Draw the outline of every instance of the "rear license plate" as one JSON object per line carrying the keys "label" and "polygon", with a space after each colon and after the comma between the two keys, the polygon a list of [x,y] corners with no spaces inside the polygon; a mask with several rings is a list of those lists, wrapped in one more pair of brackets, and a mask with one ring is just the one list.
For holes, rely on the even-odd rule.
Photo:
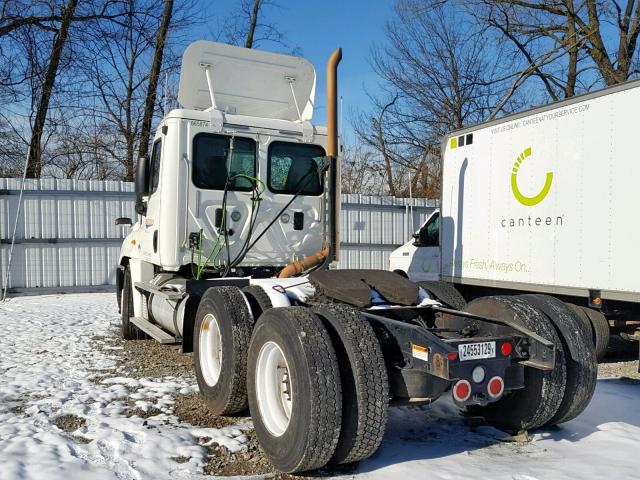
{"label": "rear license plate", "polygon": [[470,360],[492,358],[496,357],[496,342],[480,342],[480,343],[458,344],[458,353],[461,361]]}

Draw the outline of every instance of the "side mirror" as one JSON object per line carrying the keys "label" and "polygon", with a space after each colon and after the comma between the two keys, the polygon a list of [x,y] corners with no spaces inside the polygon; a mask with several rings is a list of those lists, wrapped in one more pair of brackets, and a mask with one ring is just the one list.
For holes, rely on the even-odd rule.
{"label": "side mirror", "polygon": [[133,223],[131,219],[132,218],[124,217],[120,217],[115,220],[115,225],[132,225]]}
{"label": "side mirror", "polygon": [[149,155],[144,155],[138,159],[135,174],[135,191],[137,196],[140,197],[147,196],[149,193]]}
{"label": "side mirror", "polygon": [[141,215],[146,215],[146,203],[141,199],[149,194],[149,174],[150,170],[149,165],[149,158],[148,154],[138,158],[135,174],[135,188],[136,196],[135,211]]}
{"label": "side mirror", "polygon": [[427,228],[426,227],[422,227],[419,231],[413,234],[414,241],[413,245],[416,246],[427,246],[429,245]]}

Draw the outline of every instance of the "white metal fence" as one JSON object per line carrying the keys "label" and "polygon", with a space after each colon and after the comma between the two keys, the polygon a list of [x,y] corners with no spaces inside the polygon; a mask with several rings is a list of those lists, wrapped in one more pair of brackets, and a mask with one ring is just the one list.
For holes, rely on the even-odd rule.
{"label": "white metal fence", "polygon": [[[115,281],[115,272],[121,240],[129,227],[115,226],[114,219],[118,217],[135,217],[133,184],[113,181],[90,181],[43,179],[26,181],[8,284],[10,292],[33,291],[76,291],[111,288]],[[340,268],[385,268],[389,253],[409,239],[413,229],[418,227],[435,208],[435,202],[429,200],[344,194],[342,198]],[[0,179],[0,287],[4,287],[4,281],[13,226],[18,205],[21,179]]]}

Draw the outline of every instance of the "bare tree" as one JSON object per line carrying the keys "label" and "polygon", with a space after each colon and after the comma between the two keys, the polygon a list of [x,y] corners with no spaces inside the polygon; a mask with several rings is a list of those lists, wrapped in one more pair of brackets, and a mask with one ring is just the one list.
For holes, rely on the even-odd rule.
{"label": "bare tree", "polygon": [[[25,142],[24,151],[40,131],[39,161],[34,164],[37,148],[31,156],[32,176],[40,175],[111,178],[133,179],[133,161],[139,149],[141,131],[145,130],[148,139],[154,119],[162,112],[156,92],[160,83],[164,80],[166,97],[175,98],[175,92],[166,92],[169,76],[172,85],[176,85],[177,57],[170,42],[182,43],[181,28],[199,22],[193,19],[195,0],[181,0],[164,33],[159,26],[166,9],[158,11],[157,3],[150,0],[88,0],[77,2],[56,69],[53,68],[57,57],[52,54],[54,43],[60,39],[61,23],[69,0],[0,0],[0,95],[3,105],[0,115]],[[146,109],[147,121],[143,130],[147,99],[154,107]],[[165,44],[161,49],[155,49],[159,39]],[[80,158],[87,164],[83,169],[79,164]],[[55,70],[53,85],[48,80]],[[48,104],[44,115],[44,105],[48,95]],[[169,29],[172,39],[169,43]]]}
{"label": "bare tree", "polygon": [[[32,27],[53,33],[58,31],[56,24],[63,23],[64,9],[58,9],[55,1],[47,0],[0,0],[0,38],[26,27]],[[72,22],[88,22],[99,20],[118,21],[122,16],[119,6],[121,0],[104,0],[100,1],[85,1],[86,5],[90,8],[79,14],[75,12],[72,15]]]}
{"label": "bare tree", "polygon": [[69,29],[77,6],[78,0],[68,0],[68,2],[63,8],[60,22],[60,26],[55,36],[50,58],[41,88],[40,98],[38,104],[35,119],[32,128],[27,170],[27,177],[32,178],[38,178],[41,176],[42,166],[41,158],[42,154],[42,136],[49,107],[49,105],[64,47],[69,33]]}
{"label": "bare tree", "polygon": [[376,160],[376,152],[359,144],[345,146],[342,154],[342,158],[340,170],[341,174],[341,189],[343,193],[376,195],[387,194],[385,187],[385,173]]}
{"label": "bare tree", "polygon": [[463,17],[444,10],[442,3],[414,0],[398,0],[394,7],[394,18],[385,27],[386,45],[373,50],[371,64],[382,80],[382,94],[371,98],[372,111],[359,113],[353,121],[359,140],[378,151],[390,195],[396,195],[408,190],[410,180],[413,192],[420,195],[438,196],[440,139],[449,131],[483,120],[499,100],[502,84],[510,82],[510,73],[504,72],[493,46],[488,44],[484,31]]}
{"label": "bare tree", "polygon": [[[521,43],[540,50],[563,49],[567,62],[562,78],[552,74],[536,72],[543,79],[550,95],[558,86],[564,97],[575,95],[581,72],[578,66],[586,57],[597,70],[604,84],[612,85],[625,81],[638,73],[637,58],[638,52],[637,43],[640,32],[640,2],[633,0],[622,2],[615,0],[586,0],[578,2],[574,0],[546,0],[538,2],[523,0],[483,0],[484,12],[501,12],[502,18],[486,18],[491,25],[501,30],[510,41],[519,36]],[[526,49],[519,45],[521,51],[526,55]]]}
{"label": "bare tree", "polygon": [[253,48],[254,36],[258,21],[258,15],[260,11],[262,0],[253,0],[253,7],[251,12],[245,44],[245,48]]}
{"label": "bare tree", "polygon": [[299,50],[295,47],[291,47],[277,24],[267,19],[269,12],[280,8],[279,4],[274,0],[238,0],[238,7],[233,13],[226,16],[219,22],[217,30],[214,35],[219,41],[248,48],[258,48],[270,44],[282,47],[286,50],[294,52]]}
{"label": "bare tree", "polygon": [[149,74],[147,92],[140,136],[139,151],[139,157],[145,156],[148,152],[148,146],[151,130],[151,124],[156,104],[156,97],[160,72],[162,65],[166,41],[173,13],[173,0],[165,0],[163,11],[156,37],[154,55]]}
{"label": "bare tree", "polygon": [[4,119],[0,117],[0,137],[2,140],[0,143],[0,177],[21,177],[23,172],[26,153],[26,143],[8,122]]}
{"label": "bare tree", "polygon": [[134,162],[138,146],[145,103],[145,96],[149,73],[146,60],[153,52],[155,38],[148,32],[153,32],[157,23],[155,12],[157,8],[156,3],[142,0],[127,0],[127,15],[121,23],[103,22],[95,27],[94,36],[86,51],[84,60],[85,72],[100,103],[91,111],[103,134],[109,125],[115,135],[107,135],[109,142],[103,145],[104,153],[124,166],[123,179],[133,180]]}

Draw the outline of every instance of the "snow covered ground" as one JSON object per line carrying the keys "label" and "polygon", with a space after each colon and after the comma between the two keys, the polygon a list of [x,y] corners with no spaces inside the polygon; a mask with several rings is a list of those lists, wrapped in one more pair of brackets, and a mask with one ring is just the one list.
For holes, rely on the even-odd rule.
{"label": "snow covered ground", "polygon": [[[104,334],[119,321],[114,294],[79,294],[59,296],[24,297],[0,305],[0,415],[0,479],[87,479],[190,478],[201,469],[206,459],[205,443],[216,442],[232,451],[238,450],[248,440],[241,428],[204,429],[182,424],[171,414],[172,394],[198,391],[193,378],[130,379],[118,376],[116,360],[107,351],[96,349],[91,337]],[[153,407],[161,413],[149,418],[138,416],[129,417],[124,413],[128,407],[143,412]],[[98,379],[113,371],[112,378]]]}
{"label": "snow covered ground", "polygon": [[[108,335],[119,322],[113,293],[16,298],[0,307],[0,479],[168,479],[199,478],[207,455],[205,444],[215,442],[234,452],[246,443],[249,424],[218,429],[193,427],[180,421],[173,413],[174,396],[197,391],[193,378],[164,377],[135,379],[119,375],[116,351],[96,348],[95,335]],[[489,427],[468,428],[450,401],[439,401],[431,407],[405,407],[392,409],[387,433],[380,449],[373,457],[361,463],[349,477],[377,479],[455,479],[459,478],[528,480],[535,479],[566,479],[639,478],[640,428],[640,381],[600,378],[592,404],[579,418],[559,428],[535,433],[530,443],[518,444],[504,442],[502,433]],[[155,412],[153,416],[130,414],[134,412]]]}

